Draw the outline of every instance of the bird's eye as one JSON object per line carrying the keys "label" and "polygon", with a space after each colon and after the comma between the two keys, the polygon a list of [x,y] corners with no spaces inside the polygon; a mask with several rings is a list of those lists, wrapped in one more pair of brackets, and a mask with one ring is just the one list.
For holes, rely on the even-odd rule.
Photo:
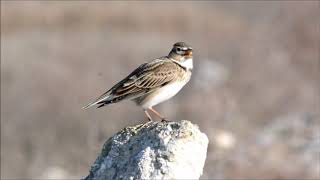
{"label": "bird's eye", "polygon": [[177,49],[177,51],[181,51],[182,50],[179,46]]}

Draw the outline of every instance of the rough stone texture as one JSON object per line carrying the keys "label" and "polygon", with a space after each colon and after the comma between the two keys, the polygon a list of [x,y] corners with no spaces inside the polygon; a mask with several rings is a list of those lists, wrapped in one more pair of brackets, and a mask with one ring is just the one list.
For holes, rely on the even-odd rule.
{"label": "rough stone texture", "polygon": [[102,151],[91,168],[90,173],[85,179],[87,180],[96,179],[183,179],[199,179],[202,173],[206,157],[208,144],[208,139],[206,135],[200,132],[199,128],[188,121],[183,120],[179,122],[151,122],[131,127],[127,127],[122,130],[109,139],[104,145]]}

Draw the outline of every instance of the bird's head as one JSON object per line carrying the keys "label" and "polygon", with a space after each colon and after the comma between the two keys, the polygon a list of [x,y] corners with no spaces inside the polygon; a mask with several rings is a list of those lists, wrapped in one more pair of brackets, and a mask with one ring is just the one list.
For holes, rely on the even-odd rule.
{"label": "bird's head", "polygon": [[169,52],[169,57],[177,61],[183,61],[188,59],[192,59],[192,47],[188,44],[184,42],[178,42],[174,44],[172,49],[170,53]]}

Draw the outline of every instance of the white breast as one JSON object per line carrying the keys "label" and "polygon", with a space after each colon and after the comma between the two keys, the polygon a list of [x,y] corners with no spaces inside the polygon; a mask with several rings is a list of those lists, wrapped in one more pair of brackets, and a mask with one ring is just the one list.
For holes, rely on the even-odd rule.
{"label": "white breast", "polygon": [[139,102],[137,103],[145,109],[149,108],[158,104],[171,98],[179,92],[185,85],[190,79],[191,75],[191,71],[193,67],[192,57],[184,61],[180,62],[176,62],[178,63],[187,69],[188,71],[184,80],[185,81],[178,81],[174,83],[170,84],[167,85],[153,92],[142,98],[143,100],[141,101],[137,101]]}
{"label": "white breast", "polygon": [[149,108],[158,104],[169,99],[178,93],[182,88],[189,80],[188,78],[186,81],[180,82],[176,82],[165,86],[154,92],[150,94],[142,101],[140,105],[145,109]]}

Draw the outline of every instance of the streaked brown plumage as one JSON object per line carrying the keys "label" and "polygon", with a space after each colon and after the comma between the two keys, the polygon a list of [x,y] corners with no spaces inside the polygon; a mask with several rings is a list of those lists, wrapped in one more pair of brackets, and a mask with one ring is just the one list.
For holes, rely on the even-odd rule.
{"label": "streaked brown plumage", "polygon": [[[143,107],[149,119],[151,118],[147,111],[148,109],[155,113],[158,116],[163,119],[164,118],[151,107],[175,95],[189,80],[191,76],[192,64],[192,48],[184,42],[177,42],[174,46],[168,56],[162,57],[141,65],[135,70],[105,93],[96,100],[84,107],[84,108],[88,108],[98,104],[98,108],[127,99],[135,101],[138,105]],[[160,95],[161,93],[161,98],[156,98]],[[166,88],[171,87],[173,88]]]}

